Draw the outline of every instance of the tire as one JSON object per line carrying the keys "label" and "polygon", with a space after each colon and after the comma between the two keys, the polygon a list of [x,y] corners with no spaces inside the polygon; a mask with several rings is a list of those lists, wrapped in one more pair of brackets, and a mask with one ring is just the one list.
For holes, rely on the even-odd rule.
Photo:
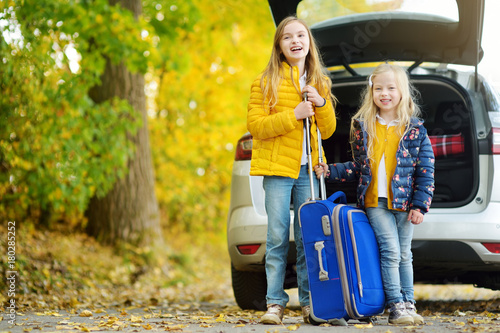
{"label": "tire", "polygon": [[236,302],[241,309],[246,310],[258,310],[262,311],[266,310],[266,302],[267,284],[265,272],[241,271],[236,270],[233,265],[231,265],[232,285],[233,290]]}
{"label": "tire", "polygon": [[488,288],[494,290],[500,290],[500,273],[496,272],[487,272],[489,273],[485,273],[472,274],[470,277],[470,281],[477,287]]}

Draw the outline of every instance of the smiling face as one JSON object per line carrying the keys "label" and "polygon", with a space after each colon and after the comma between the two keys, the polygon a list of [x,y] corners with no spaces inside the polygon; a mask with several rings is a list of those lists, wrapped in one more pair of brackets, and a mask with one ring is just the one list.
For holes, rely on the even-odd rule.
{"label": "smiling face", "polygon": [[297,21],[293,21],[288,24],[285,27],[279,43],[282,54],[284,55],[288,63],[292,66],[297,66],[301,67],[305,62],[306,57],[309,52],[309,45],[310,43],[308,31],[304,25]]}
{"label": "smiling face", "polygon": [[402,98],[402,95],[398,87],[395,75],[393,71],[389,70],[374,76],[372,80],[373,84],[373,98],[375,105],[379,108],[379,112],[382,117],[386,116],[392,119],[397,118],[396,110]]}

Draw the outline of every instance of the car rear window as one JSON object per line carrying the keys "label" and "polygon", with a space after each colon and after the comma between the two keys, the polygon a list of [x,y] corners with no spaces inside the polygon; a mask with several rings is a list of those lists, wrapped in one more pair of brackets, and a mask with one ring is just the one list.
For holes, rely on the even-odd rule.
{"label": "car rear window", "polygon": [[459,22],[459,16],[456,0],[353,0],[304,0],[298,4],[297,12],[297,16],[303,19],[310,25],[334,18],[358,14],[364,14],[378,12],[403,12],[423,14],[425,15],[416,15],[414,19],[420,19],[442,21],[441,20]]}

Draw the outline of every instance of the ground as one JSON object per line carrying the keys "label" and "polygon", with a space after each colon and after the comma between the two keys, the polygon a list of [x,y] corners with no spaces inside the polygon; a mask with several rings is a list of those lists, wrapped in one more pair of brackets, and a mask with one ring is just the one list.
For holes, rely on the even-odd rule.
{"label": "ground", "polygon": [[[0,332],[28,332],[32,330],[55,331],[67,330],[90,331],[110,331],[119,330],[135,332],[151,330],[192,332],[251,331],[275,332],[301,330],[318,331],[327,329],[303,324],[296,298],[296,290],[290,290],[291,303],[286,311],[284,325],[275,327],[259,325],[258,320],[263,313],[256,311],[244,311],[238,308],[233,299],[230,277],[230,266],[223,233],[205,233],[199,235],[183,231],[165,233],[165,247],[158,249],[123,247],[118,251],[102,245],[79,231],[58,228],[54,231],[38,230],[28,226],[16,229],[16,265],[14,270],[8,270],[6,259],[2,262],[2,274],[8,278],[15,271],[15,297],[8,296],[9,284],[2,280],[1,311]],[[416,285],[415,290],[419,310],[428,323],[424,326],[400,328],[387,325],[385,316],[378,317],[375,326],[355,322],[343,330],[368,329],[373,332],[395,332],[399,331],[438,332],[444,331],[463,332],[473,331],[490,332],[500,331],[500,292],[460,285],[433,286],[427,285]],[[13,299],[16,305],[15,325],[11,325],[9,306]],[[7,248],[3,240],[2,247]],[[6,235],[5,229],[0,234]]]}

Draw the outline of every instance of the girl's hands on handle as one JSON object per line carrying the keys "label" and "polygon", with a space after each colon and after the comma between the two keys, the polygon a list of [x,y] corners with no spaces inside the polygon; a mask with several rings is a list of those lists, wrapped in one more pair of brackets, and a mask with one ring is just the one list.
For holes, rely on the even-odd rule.
{"label": "girl's hands on handle", "polygon": [[326,101],[323,97],[320,96],[317,90],[313,87],[309,85],[307,85],[302,89],[302,93],[307,92],[308,96],[308,101],[312,102],[316,107],[321,107],[325,105]]}
{"label": "girl's hands on handle", "polygon": [[305,119],[314,115],[314,110],[311,102],[309,101],[303,101],[296,106],[294,110],[295,115],[297,120],[300,120]]}
{"label": "girl's hands on handle", "polygon": [[328,170],[329,169],[327,164],[322,162],[320,163],[314,167],[314,170],[318,179],[321,177],[321,174],[324,174],[325,178],[327,176]]}
{"label": "girl's hands on handle", "polygon": [[423,222],[424,215],[423,214],[416,210],[410,210],[407,220],[411,222],[412,224],[417,225]]}
{"label": "girl's hands on handle", "polygon": [[320,107],[325,106],[326,100],[322,97],[321,97],[315,88],[311,86],[307,85],[302,90],[303,95],[307,92],[307,101],[304,101],[297,105],[297,106],[294,110],[295,115],[297,120],[301,120],[310,117],[314,115],[314,110],[313,106]]}

